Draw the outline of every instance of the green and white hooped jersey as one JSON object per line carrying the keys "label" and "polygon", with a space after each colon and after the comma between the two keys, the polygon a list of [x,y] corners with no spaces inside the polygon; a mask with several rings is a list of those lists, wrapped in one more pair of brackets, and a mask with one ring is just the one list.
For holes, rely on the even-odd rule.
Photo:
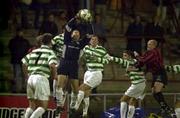
{"label": "green and white hooped jersey", "polygon": [[145,81],[145,77],[144,72],[137,68],[133,69],[133,71],[128,71],[128,69],[127,71],[128,67],[132,66],[133,68],[136,61],[135,59],[131,60],[128,60],[116,57],[113,57],[113,61],[118,64],[119,64],[124,68],[125,68],[128,75],[130,79],[132,84],[137,84]]}
{"label": "green and white hooped jersey", "polygon": [[104,69],[104,64],[108,64],[109,62],[109,60],[107,58],[108,55],[106,49],[104,47],[100,46],[99,45],[95,47],[95,48],[90,45],[86,45],[83,50],[83,54],[85,58],[87,69],[87,70],[94,71],[103,71]]}
{"label": "green and white hooped jersey", "polygon": [[22,60],[22,63],[27,65],[28,67],[28,74],[30,75],[39,74],[46,77],[47,78],[49,78],[51,73],[49,65],[53,63],[57,64],[57,60],[56,56],[53,51],[53,50],[48,47],[49,46],[43,45],[39,48],[34,50],[30,53],[25,56]]}
{"label": "green and white hooped jersey", "polygon": [[165,68],[167,72],[180,73],[180,65],[165,65]]}
{"label": "green and white hooped jersey", "polygon": [[64,33],[60,34],[54,37],[51,42],[52,42],[53,48],[53,49],[55,53],[59,60],[59,58],[61,58],[63,50],[64,42]]}

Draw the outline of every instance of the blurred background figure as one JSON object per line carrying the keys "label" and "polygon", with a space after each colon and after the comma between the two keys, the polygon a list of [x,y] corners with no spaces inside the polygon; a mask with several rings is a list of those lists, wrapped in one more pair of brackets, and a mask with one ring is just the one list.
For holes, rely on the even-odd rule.
{"label": "blurred background figure", "polygon": [[66,25],[67,21],[67,16],[66,11],[61,11],[57,14],[56,18],[55,22],[56,22],[58,29],[58,34],[64,33],[63,32],[63,27]]}
{"label": "blurred background figure", "polygon": [[142,45],[143,31],[143,26],[141,22],[141,17],[137,15],[137,16],[132,17],[132,20],[128,26],[127,30],[125,34],[127,41],[127,45],[126,49],[132,51],[138,51],[136,52],[141,53],[142,49]]}
{"label": "blurred background figure", "polygon": [[164,21],[165,21],[167,13],[167,7],[169,3],[170,5],[170,0],[152,0],[153,4],[157,7],[156,11],[156,15],[160,20],[161,25]]}
{"label": "blurred background figure", "polygon": [[35,29],[39,29],[40,27],[40,20],[41,12],[43,12],[43,17],[42,22],[43,20],[43,23],[46,18],[51,6],[50,3],[51,0],[33,0],[32,5],[33,8],[35,12],[34,16],[35,14],[34,23],[34,27]]}
{"label": "blurred background figure", "polygon": [[96,34],[99,38],[100,45],[104,46],[107,41],[106,38],[106,33],[107,33],[104,26],[102,22],[102,16],[101,18],[100,14],[95,14],[94,19],[93,25],[95,36]]}
{"label": "blurred background figure", "polygon": [[176,17],[179,19],[180,13],[180,2],[177,0],[176,0],[174,4],[175,6]]}
{"label": "blurred background figure", "polygon": [[125,13],[131,15],[135,15],[135,12],[136,0],[124,0],[125,8]]}
{"label": "blurred background figure", "polygon": [[21,14],[21,27],[25,29],[26,29],[29,27],[28,20],[28,16],[27,18],[29,8],[30,4],[31,6],[32,0],[20,0],[19,3],[20,10]]}
{"label": "blurred background figure", "polygon": [[4,55],[4,45],[0,40],[0,57],[3,57]]}
{"label": "blurred background figure", "polygon": [[54,36],[58,34],[58,28],[56,23],[55,22],[55,18],[53,13],[49,13],[48,16],[48,17],[43,23],[41,26],[40,31],[39,29],[39,34],[48,33],[50,33]]}
{"label": "blurred background figure", "polygon": [[104,19],[103,22],[106,18],[106,16],[107,4],[106,6],[107,0],[94,0],[95,8],[95,13],[99,14],[102,19]]}
{"label": "blurred background figure", "polygon": [[22,66],[21,59],[27,54],[29,49],[30,49],[30,44],[28,40],[24,38],[24,34],[22,29],[21,28],[17,28],[16,33],[16,34],[9,42],[9,44],[8,44],[11,56],[11,60],[10,63],[12,64],[13,70],[13,79],[12,88],[12,92],[26,92],[23,90],[27,90],[25,88],[25,78],[23,76],[22,70]]}
{"label": "blurred background figure", "polygon": [[147,48],[147,43],[150,39],[154,39],[158,42],[158,46],[159,46],[161,50],[163,50],[163,46],[165,42],[164,34],[165,32],[164,33],[164,28],[160,25],[160,21],[159,17],[155,16],[151,21],[149,20],[145,25],[144,29],[145,49]]}

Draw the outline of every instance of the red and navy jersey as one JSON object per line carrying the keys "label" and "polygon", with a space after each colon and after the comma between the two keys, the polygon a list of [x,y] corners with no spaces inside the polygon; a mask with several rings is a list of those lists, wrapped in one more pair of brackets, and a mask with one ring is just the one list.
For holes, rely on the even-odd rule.
{"label": "red and navy jersey", "polygon": [[160,54],[160,49],[156,48],[151,50],[150,50],[146,52],[141,56],[137,58],[138,62],[136,66],[139,67],[143,67],[141,66],[146,65],[146,67],[147,71],[153,73],[153,74],[157,74],[160,73],[161,70],[164,69],[163,59],[161,53]]}

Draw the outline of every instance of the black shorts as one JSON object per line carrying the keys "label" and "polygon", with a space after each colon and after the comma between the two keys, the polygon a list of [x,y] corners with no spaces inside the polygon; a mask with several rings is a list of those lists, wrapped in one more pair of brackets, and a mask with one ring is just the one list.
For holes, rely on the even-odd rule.
{"label": "black shorts", "polygon": [[78,70],[79,66],[78,61],[71,61],[63,59],[61,59],[60,62],[59,66],[57,71],[58,75],[65,75],[69,77],[67,78],[74,79],[78,79]]}
{"label": "black shorts", "polygon": [[152,74],[153,79],[151,87],[153,87],[155,82],[159,82],[164,84],[164,86],[167,85],[168,81],[167,77],[167,73],[166,73],[165,69],[161,69],[163,70],[159,70],[161,71],[157,74]]}

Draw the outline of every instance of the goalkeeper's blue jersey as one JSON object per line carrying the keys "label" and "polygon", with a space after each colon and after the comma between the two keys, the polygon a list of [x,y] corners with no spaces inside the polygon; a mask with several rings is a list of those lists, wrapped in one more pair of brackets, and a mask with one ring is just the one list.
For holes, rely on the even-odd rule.
{"label": "goalkeeper's blue jersey", "polygon": [[[75,19],[74,18],[70,20],[67,24],[65,29],[64,40],[64,45],[63,49],[62,58],[64,58],[66,60],[75,61],[79,60],[81,50],[89,43],[90,39],[86,37],[86,34],[93,34],[93,30],[92,29],[91,24],[82,24],[77,23]],[[77,30],[79,31],[81,36],[81,40],[79,41],[73,41],[71,37],[71,34],[73,30]]]}

